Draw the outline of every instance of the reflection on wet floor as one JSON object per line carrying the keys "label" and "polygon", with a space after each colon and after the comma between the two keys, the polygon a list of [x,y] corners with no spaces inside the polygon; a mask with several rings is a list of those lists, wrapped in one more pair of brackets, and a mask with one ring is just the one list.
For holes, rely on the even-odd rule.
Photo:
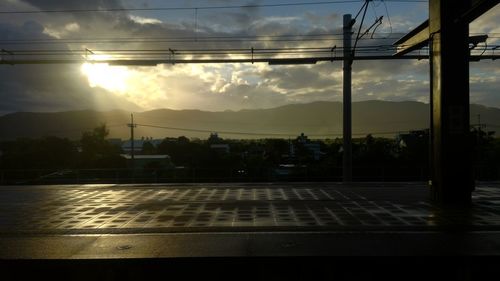
{"label": "reflection on wet floor", "polygon": [[473,229],[500,228],[500,184],[486,184],[479,186],[473,194],[474,206],[469,210],[444,210],[429,204],[427,188],[422,184],[377,184],[371,183],[346,185],[335,183],[303,183],[299,184],[213,184],[173,185],[125,185],[19,186],[5,186],[0,188],[0,233],[115,233],[201,231],[288,230],[400,229],[418,229],[431,230],[443,227],[461,227]]}

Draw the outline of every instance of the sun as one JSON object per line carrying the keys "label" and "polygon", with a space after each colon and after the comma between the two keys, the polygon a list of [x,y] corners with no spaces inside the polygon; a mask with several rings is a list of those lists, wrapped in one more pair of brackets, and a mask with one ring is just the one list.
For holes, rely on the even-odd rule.
{"label": "sun", "polygon": [[90,87],[100,87],[109,91],[116,93],[123,93],[127,92],[127,80],[130,78],[131,74],[125,66],[110,66],[105,63],[84,63],[81,67],[81,72],[87,77]]}

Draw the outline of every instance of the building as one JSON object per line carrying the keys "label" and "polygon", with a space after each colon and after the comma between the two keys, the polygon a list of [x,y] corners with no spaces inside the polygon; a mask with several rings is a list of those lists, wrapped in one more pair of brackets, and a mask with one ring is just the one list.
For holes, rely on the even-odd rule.
{"label": "building", "polygon": [[[144,144],[148,142],[152,144],[155,148],[156,147],[164,140],[158,139],[146,138],[142,137],[141,139],[134,140],[134,153],[138,153],[142,152]],[[122,150],[126,153],[131,153],[132,149],[132,142],[129,140],[127,140],[122,142],[121,146]]]}
{"label": "building", "polygon": [[[173,168],[174,166],[169,155],[134,155],[133,167],[137,169],[166,169]],[[132,159],[131,155],[127,154],[121,154],[127,161],[127,166],[132,168]]]}
{"label": "building", "polygon": [[230,153],[230,148],[229,144],[211,144],[210,147],[211,149],[221,153],[225,153],[228,154]]}
{"label": "building", "polygon": [[398,142],[399,147],[406,147],[411,146],[419,142],[426,141],[429,139],[429,129],[424,129],[426,130],[417,130],[409,131],[409,133],[402,134],[398,134],[396,138],[397,144]]}
{"label": "building", "polygon": [[229,144],[223,143],[223,139],[218,136],[218,133],[214,132],[216,133],[211,133],[207,141],[210,145],[210,147],[211,149],[221,153],[224,153],[229,154],[230,152],[230,148]]}
{"label": "building", "polygon": [[[320,158],[325,154],[321,151],[321,147],[320,143],[310,141],[307,136],[303,133],[296,138],[298,144],[303,145],[303,147],[307,149],[312,155],[315,161],[320,160]],[[293,155],[295,154],[293,146],[291,146],[290,150],[290,154]]]}

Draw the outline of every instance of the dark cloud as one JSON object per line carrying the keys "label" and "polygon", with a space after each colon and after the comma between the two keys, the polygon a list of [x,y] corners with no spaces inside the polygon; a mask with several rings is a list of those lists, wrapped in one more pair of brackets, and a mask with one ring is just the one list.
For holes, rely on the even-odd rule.
{"label": "dark cloud", "polygon": [[289,103],[288,97],[282,94],[276,92],[267,87],[263,86],[253,85],[231,85],[226,91],[221,98],[223,98],[223,102],[227,102],[229,100],[232,106],[225,108],[239,109],[262,108],[270,108],[283,105]]}
{"label": "dark cloud", "polygon": [[342,26],[343,22],[343,17],[336,12],[335,12],[324,15],[320,15],[320,14],[313,12],[306,11],[304,14],[304,19],[308,21],[313,27],[325,31],[323,32],[327,32],[330,28],[327,27],[329,27]]}
{"label": "dark cloud", "polygon": [[17,65],[15,66],[4,66],[0,67],[0,90],[2,98],[0,105],[0,113],[4,113],[16,111],[58,111],[80,109],[88,109],[107,110],[121,108],[139,110],[137,106],[103,90],[89,88],[86,78],[79,73],[79,66],[31,65],[27,66]]}
{"label": "dark cloud", "polygon": [[[50,37],[43,34],[44,26],[32,20],[24,22],[21,26],[12,25],[7,23],[0,23],[0,40],[26,39],[36,38],[39,39],[49,39]],[[9,49],[7,46],[5,49]]]}
{"label": "dark cloud", "polygon": [[379,60],[374,60],[370,61],[360,61],[354,62],[352,67],[353,71],[353,75],[357,75],[365,77],[369,81],[370,79],[375,80],[380,79],[401,79],[405,77],[413,79],[420,79],[426,81],[429,79],[429,64],[428,60],[423,60],[419,61],[415,60],[389,60],[385,61]]}
{"label": "dark cloud", "polygon": [[322,71],[330,67],[330,73],[337,70],[336,67],[326,63],[322,63],[321,66],[306,67],[302,66],[286,67],[275,67],[269,68],[261,73],[261,77],[263,78],[264,82],[280,88],[286,90],[292,91],[307,88],[317,89],[326,88],[337,85],[342,85],[341,82],[328,75],[329,74],[328,70]]}
{"label": "dark cloud", "polygon": [[29,4],[42,10],[61,10],[84,9],[113,8],[123,8],[122,4],[120,0],[96,0],[74,1],[47,0],[23,0],[23,2],[29,3]]}
{"label": "dark cloud", "polygon": [[485,78],[477,77],[472,77],[470,85],[470,103],[476,103],[481,104],[492,107],[500,107],[500,102],[499,98],[500,92],[500,80],[497,79],[497,75],[492,77],[483,77]]}
{"label": "dark cloud", "polygon": [[[80,71],[80,65],[0,65],[0,91],[2,98],[0,105],[0,114],[16,111],[46,111],[80,109],[96,109],[107,110],[116,108],[139,109],[139,107],[125,100],[105,91],[89,87],[87,80]],[[35,38],[46,39],[51,37],[43,33],[44,27],[35,21],[27,21],[21,27],[8,24],[0,24],[0,40],[13,38],[18,39],[30,39]],[[29,45],[20,45],[15,50],[33,48]],[[9,59],[12,55],[4,55],[4,59]]]}
{"label": "dark cloud", "polygon": [[[341,13],[310,12],[306,10],[289,15],[282,11],[271,17],[256,7],[232,10],[210,11],[198,11],[198,29],[195,33],[192,11],[187,11],[185,17],[161,18],[162,22],[143,24],[132,18],[135,12],[103,13],[74,13],[33,15],[31,20],[24,21],[7,19],[10,24],[0,22],[0,39],[51,38],[49,31],[57,33],[61,38],[174,37],[192,38],[259,35],[285,35],[298,34],[341,33]],[[217,110],[271,107],[296,102],[305,102],[321,100],[342,100],[342,64],[335,62],[306,66],[259,67],[247,65],[239,68],[228,65],[221,68],[207,67],[203,70],[214,74],[208,80],[186,72],[177,71],[174,65],[168,77],[161,77],[162,67],[142,72],[145,80],[157,75],[158,88],[154,94],[157,99],[149,102],[150,106]],[[66,110],[80,108],[138,108],[124,96],[117,96],[98,87],[90,89],[86,77],[81,74],[79,65],[48,65],[44,66],[0,66],[0,92],[2,96],[1,112],[20,110]],[[358,100],[375,99],[398,100],[428,100],[428,61],[356,61],[353,65],[353,99]],[[100,44],[94,43],[66,45],[15,46],[15,48],[56,48],[81,50],[85,47],[95,50],[123,48],[127,49],[246,48],[301,47],[342,45],[342,41],[272,42],[268,41],[198,42],[137,42],[126,44]],[[471,74],[489,79],[471,81],[471,100],[500,106],[497,90],[500,86],[498,80],[498,66],[491,62],[471,64]],[[79,9],[118,8],[126,6],[119,0],[102,1],[98,0],[83,1],[25,0],[37,9]],[[384,34],[375,34],[375,40],[361,40],[358,46],[393,44],[391,40],[380,38]],[[262,1],[244,1],[218,0],[207,5],[235,5],[258,4]],[[488,20],[491,31],[498,25],[491,24],[494,18],[490,16],[482,21]],[[248,82],[237,82],[225,77],[233,75]],[[201,5],[199,1],[182,3],[192,7]],[[144,100],[152,98],[148,92],[139,93]],[[218,85],[216,90],[211,89],[217,82],[224,85],[223,91]],[[68,30],[67,25],[79,25],[76,29]],[[144,6],[146,2],[141,1],[137,6]],[[394,27],[398,26],[394,17]]]}

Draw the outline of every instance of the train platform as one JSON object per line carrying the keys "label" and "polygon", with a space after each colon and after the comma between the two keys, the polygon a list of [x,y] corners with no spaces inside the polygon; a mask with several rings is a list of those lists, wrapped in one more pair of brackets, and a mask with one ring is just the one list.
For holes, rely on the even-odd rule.
{"label": "train platform", "polygon": [[[500,183],[479,183],[473,194],[473,205],[466,209],[443,208],[430,203],[428,189],[424,183],[400,183],[265,183],[183,184],[118,184],[2,186],[0,190],[0,260],[7,262],[48,261],[110,262],[155,260],[182,261],[197,259],[209,260],[235,258],[231,260],[279,258],[329,257],[338,259],[380,257],[441,257],[470,258],[500,257]],[[287,260],[286,264],[294,264],[293,260]]]}

